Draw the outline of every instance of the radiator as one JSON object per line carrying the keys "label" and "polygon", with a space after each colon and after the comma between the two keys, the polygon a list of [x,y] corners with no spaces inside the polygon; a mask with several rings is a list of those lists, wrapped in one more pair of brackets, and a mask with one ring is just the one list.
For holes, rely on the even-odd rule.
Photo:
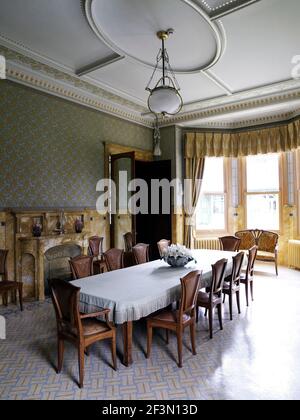
{"label": "radiator", "polygon": [[203,238],[199,239],[195,239],[195,249],[201,249],[220,250],[221,248],[220,243],[218,238]]}
{"label": "radiator", "polygon": [[300,269],[300,240],[291,240],[289,241],[288,250],[288,265],[291,267]]}

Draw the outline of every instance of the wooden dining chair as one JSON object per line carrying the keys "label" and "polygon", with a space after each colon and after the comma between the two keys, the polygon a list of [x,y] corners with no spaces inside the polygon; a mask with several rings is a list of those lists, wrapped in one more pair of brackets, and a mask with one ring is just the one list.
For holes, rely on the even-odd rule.
{"label": "wooden dining chair", "polygon": [[[111,347],[113,366],[115,370],[117,369],[116,352],[116,329],[109,321],[108,316],[111,310],[97,308],[96,312],[88,314],[81,314],[79,311],[79,300],[80,288],[76,287],[70,283],[60,280],[52,280],[50,283],[51,298],[55,309],[57,325],[58,349],[58,362],[57,373],[60,373],[62,369],[64,353],[64,342],[68,341],[74,344],[78,350],[79,378],[79,387],[82,388],[84,380],[84,356],[90,346],[96,342],[106,339],[111,339]],[[98,321],[97,317],[104,317],[106,321]]]}
{"label": "wooden dining chair", "polygon": [[233,320],[233,296],[236,295],[237,305],[239,315],[241,313],[240,304],[240,281],[241,273],[243,265],[244,257],[244,252],[241,252],[232,258],[233,264],[232,272],[230,276],[225,278],[223,288],[223,292],[224,298],[223,303],[225,303],[226,296],[229,296],[229,298],[230,320]]}
{"label": "wooden dining chair", "polygon": [[125,251],[114,248],[109,250],[104,253],[104,257],[106,264],[107,270],[109,271],[113,271],[118,270],[124,268],[124,252]]}
{"label": "wooden dining chair", "polygon": [[132,248],[134,258],[137,265],[142,264],[149,262],[149,245],[140,243],[133,247],[133,250]]}
{"label": "wooden dining chair", "polygon": [[88,255],[93,257],[93,270],[94,274],[100,274],[104,272],[106,266],[105,263],[103,255],[103,245],[104,237],[94,236],[90,238],[89,239]]}
{"label": "wooden dining chair", "polygon": [[198,295],[197,301],[196,318],[198,323],[198,316],[199,307],[204,307],[209,314],[209,322],[210,338],[213,339],[213,316],[215,308],[219,309],[218,310],[218,316],[220,325],[220,329],[223,330],[222,309],[222,295],[223,287],[228,259],[223,259],[212,265],[212,282],[209,291],[205,292],[200,291]]}
{"label": "wooden dining chair", "polygon": [[71,270],[73,278],[73,280],[84,278],[88,277],[93,276],[93,257],[89,256],[79,256],[69,260]]}
{"label": "wooden dining chair", "polygon": [[254,287],[254,267],[256,259],[258,247],[257,246],[253,246],[249,251],[248,256],[248,261],[247,268],[244,276],[243,274],[240,279],[240,283],[245,285],[246,297],[247,306],[249,306],[249,287],[250,285],[251,296],[252,302],[254,299],[253,289]]}
{"label": "wooden dining chair", "polygon": [[132,249],[135,244],[132,232],[129,232],[124,235],[125,252],[132,252]]}
{"label": "wooden dining chair", "polygon": [[224,237],[220,237],[219,240],[223,251],[225,251],[234,252],[239,251],[239,247],[241,242],[241,239],[234,236],[226,236]]}
{"label": "wooden dining chair", "polygon": [[21,311],[23,311],[23,283],[21,282],[9,281],[7,271],[7,264],[8,250],[0,250],[0,275],[1,279],[0,284],[0,294],[3,300],[3,303],[6,307],[8,304],[8,295],[11,291],[13,293],[15,302],[16,302],[16,295],[18,291],[19,297],[19,302]]}
{"label": "wooden dining chair", "polygon": [[196,355],[195,330],[195,308],[197,296],[201,279],[202,272],[198,271],[188,273],[185,277],[181,279],[181,297],[179,310],[165,310],[158,313],[147,319],[147,358],[150,358],[152,345],[153,328],[167,329],[167,345],[169,341],[169,330],[176,332],[177,337],[179,366],[181,369],[182,365],[182,342],[184,329],[189,326],[191,339],[192,351],[193,355]]}
{"label": "wooden dining chair", "polygon": [[163,258],[164,254],[167,250],[171,243],[171,241],[170,240],[162,239],[157,244],[159,252],[161,258]]}

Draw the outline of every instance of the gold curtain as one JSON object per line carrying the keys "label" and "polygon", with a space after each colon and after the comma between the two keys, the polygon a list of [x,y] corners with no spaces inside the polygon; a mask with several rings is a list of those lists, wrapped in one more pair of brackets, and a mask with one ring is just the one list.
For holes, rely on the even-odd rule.
{"label": "gold curtain", "polygon": [[[187,200],[185,204],[185,221],[184,238],[184,242],[186,247],[191,248],[193,239],[193,232],[195,225],[195,211],[199,198],[201,190],[201,186],[204,172],[205,162],[205,158],[186,158],[185,163],[185,176],[186,180],[189,180],[189,184],[190,188],[185,188],[185,199]],[[187,202],[189,203],[187,206]]]}
{"label": "gold curtain", "polygon": [[199,132],[186,134],[185,155],[186,159],[208,157],[236,157],[261,154],[284,152],[293,150],[300,147],[300,120],[287,124],[271,128],[245,132],[225,133],[217,132],[205,133]]}

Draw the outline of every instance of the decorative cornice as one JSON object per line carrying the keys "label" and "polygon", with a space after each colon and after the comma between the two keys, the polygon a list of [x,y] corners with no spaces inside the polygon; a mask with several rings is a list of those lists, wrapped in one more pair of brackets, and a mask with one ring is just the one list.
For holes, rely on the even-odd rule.
{"label": "decorative cornice", "polygon": [[218,98],[211,100],[202,102],[200,108],[199,108],[186,112],[186,106],[182,113],[174,117],[165,118],[160,120],[160,126],[167,126],[177,124],[181,124],[211,117],[222,115],[227,115],[236,112],[257,109],[262,107],[274,105],[274,104],[287,103],[291,101],[300,99],[300,80],[294,80],[278,84],[278,89],[276,94],[274,91],[274,85],[259,90],[255,90],[257,94],[259,93],[263,96],[255,96],[253,91],[246,92],[241,94],[236,94],[229,97],[222,98]]}
{"label": "decorative cornice", "polygon": [[77,103],[126,120],[138,124],[151,128],[153,127],[153,122],[152,118],[143,117],[139,107],[136,109],[129,108],[128,103],[125,99],[123,103],[116,104],[114,100],[115,96],[99,88],[77,79],[43,64],[37,62],[20,54],[0,46],[0,54],[3,54],[7,60],[7,79],[39,90]]}

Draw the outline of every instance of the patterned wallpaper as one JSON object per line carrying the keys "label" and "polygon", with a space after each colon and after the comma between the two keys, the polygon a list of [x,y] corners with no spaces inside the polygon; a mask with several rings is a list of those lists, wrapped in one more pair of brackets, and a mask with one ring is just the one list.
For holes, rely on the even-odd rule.
{"label": "patterned wallpaper", "polygon": [[13,207],[94,207],[97,200],[96,183],[103,176],[104,160],[104,151],[103,142],[108,142],[137,147],[147,150],[152,150],[152,130],[116,118],[39,92],[8,81],[0,81],[0,208]]}

